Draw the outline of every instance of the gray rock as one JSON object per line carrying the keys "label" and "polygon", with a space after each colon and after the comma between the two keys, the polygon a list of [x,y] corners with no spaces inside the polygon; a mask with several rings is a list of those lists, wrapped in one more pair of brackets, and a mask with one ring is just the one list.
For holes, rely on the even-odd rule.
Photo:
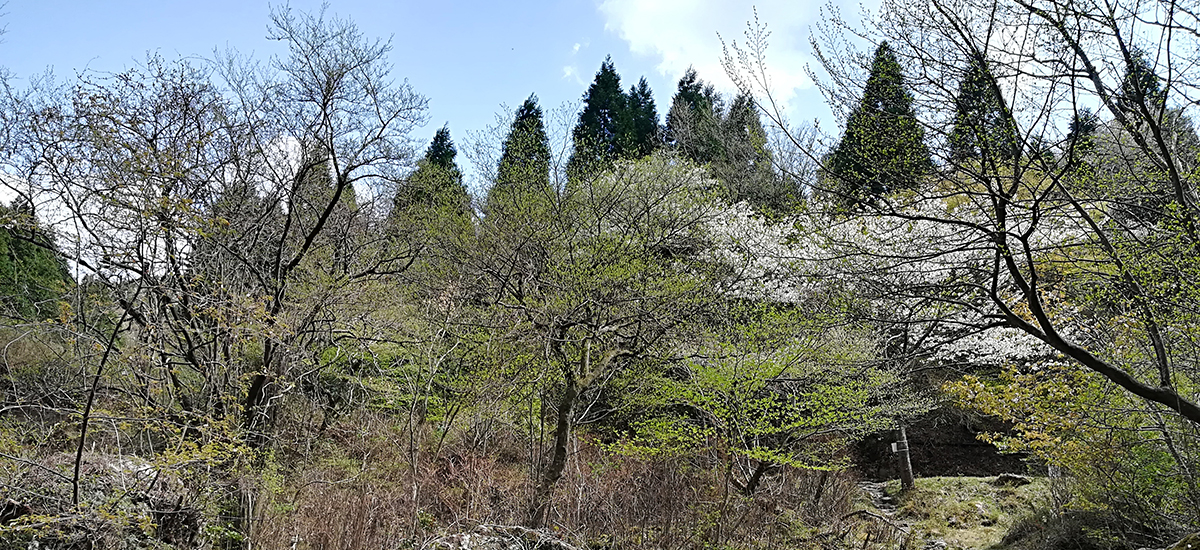
{"label": "gray rock", "polygon": [[471,532],[448,535],[431,541],[422,546],[422,550],[579,550],[544,530],[536,530],[518,526],[490,525],[480,525]]}
{"label": "gray rock", "polygon": [[1008,486],[1013,487],[1026,485],[1032,482],[1029,477],[1021,475],[1008,473],[997,475],[997,478],[990,483],[995,486]]}

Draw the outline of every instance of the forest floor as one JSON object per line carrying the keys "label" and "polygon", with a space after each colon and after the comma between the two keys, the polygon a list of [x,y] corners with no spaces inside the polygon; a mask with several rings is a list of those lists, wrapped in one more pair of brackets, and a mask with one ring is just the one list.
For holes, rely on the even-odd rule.
{"label": "forest floor", "polygon": [[930,477],[915,479],[915,489],[901,492],[899,481],[879,482],[863,482],[859,486],[870,500],[870,506],[865,511],[880,521],[906,533],[909,542],[905,547],[932,550],[987,549],[1019,548],[1019,541],[1011,545],[1005,544],[1005,536],[1017,523],[1049,508],[1051,496],[1049,484],[1045,478],[1018,478],[1029,483],[1021,484],[999,482],[996,477]]}

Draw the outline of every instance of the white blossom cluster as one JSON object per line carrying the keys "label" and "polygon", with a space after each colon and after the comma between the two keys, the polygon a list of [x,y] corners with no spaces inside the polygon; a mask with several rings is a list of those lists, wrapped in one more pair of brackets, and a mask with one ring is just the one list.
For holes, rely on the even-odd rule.
{"label": "white blossom cluster", "polygon": [[916,213],[911,217],[878,216],[837,219],[806,211],[778,221],[768,221],[756,215],[748,204],[742,203],[728,207],[714,217],[709,228],[715,258],[732,268],[730,291],[741,296],[780,302],[798,302],[824,286],[835,283],[852,290],[886,281],[889,285],[931,285],[943,282],[948,278],[989,258],[989,243],[982,240],[982,233],[967,231],[950,223],[936,221],[926,213]]}
{"label": "white blossom cluster", "polygon": [[1009,327],[998,327],[949,340],[938,347],[931,359],[940,364],[956,364],[967,363],[1000,366],[1033,364],[1057,354],[1051,347],[1027,332]]}
{"label": "white blossom cluster", "polygon": [[[765,220],[744,203],[726,207],[709,222],[713,258],[729,267],[728,293],[751,299],[800,304],[833,289],[876,302],[881,316],[905,315],[936,326],[927,343],[946,342],[936,350],[934,360],[953,363],[1026,364],[1054,353],[1035,337],[1017,329],[969,330],[989,324],[999,312],[986,296],[994,276],[1002,295],[1018,296],[1009,274],[995,263],[996,244],[991,235],[994,225],[983,208],[949,208],[941,199],[916,202],[894,215],[832,217],[804,210],[778,222]],[[1011,246],[1020,247],[1016,234],[1025,238],[1035,260],[1086,242],[1090,232],[1072,210],[1042,211],[1039,218],[1013,216],[1007,222]]]}

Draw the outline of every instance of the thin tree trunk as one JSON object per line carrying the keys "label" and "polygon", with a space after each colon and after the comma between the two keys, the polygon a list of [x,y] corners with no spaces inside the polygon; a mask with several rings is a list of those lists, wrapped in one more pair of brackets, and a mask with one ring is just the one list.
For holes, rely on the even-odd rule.
{"label": "thin tree trunk", "polygon": [[95,398],[103,371],[110,357],[123,324],[128,317],[128,310],[126,309],[112,330],[90,387],[86,403],[81,420],[79,441],[76,451],[73,468],[72,483],[72,505],[79,507],[79,485],[82,457],[85,447],[88,426]]}
{"label": "thin tree trunk", "polygon": [[531,529],[545,527],[550,501],[555,485],[562,476],[567,460],[569,439],[572,431],[572,420],[574,406],[578,396],[578,389],[573,379],[568,378],[558,405],[553,452],[551,460],[542,477],[536,489],[530,512],[528,525]]}

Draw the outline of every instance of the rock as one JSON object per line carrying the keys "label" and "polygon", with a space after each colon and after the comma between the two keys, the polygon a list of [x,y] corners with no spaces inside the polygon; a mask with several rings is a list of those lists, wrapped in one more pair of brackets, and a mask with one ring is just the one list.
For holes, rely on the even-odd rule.
{"label": "rock", "polygon": [[154,525],[153,535],[162,542],[186,547],[194,543],[202,531],[202,512],[196,505],[194,495],[175,474],[138,457],[88,453],[83,454],[80,466],[79,497],[81,508],[90,511],[79,515],[72,507],[73,489],[71,482],[75,458],[74,453],[58,453],[44,458],[18,478],[17,486],[26,497],[22,503],[9,502],[0,507],[0,524],[13,522],[23,516],[33,514],[57,518],[53,525],[54,532],[44,535],[60,541],[77,539],[96,540],[106,537],[116,539],[145,536],[145,526]]}
{"label": "rock", "polygon": [[1005,486],[1014,487],[1026,485],[1032,482],[1029,477],[1021,475],[1008,473],[997,475],[997,478],[990,483],[995,486]]}
{"label": "rock", "polygon": [[923,550],[945,550],[948,545],[945,541],[938,539],[931,539],[926,541],[923,547]]}
{"label": "rock", "polygon": [[422,550],[578,550],[545,530],[536,530],[518,526],[488,525],[480,525],[471,532],[454,534],[435,539],[422,546]]}
{"label": "rock", "polygon": [[1195,533],[1185,537],[1175,544],[1171,546],[1168,550],[1200,550],[1200,533]]}

